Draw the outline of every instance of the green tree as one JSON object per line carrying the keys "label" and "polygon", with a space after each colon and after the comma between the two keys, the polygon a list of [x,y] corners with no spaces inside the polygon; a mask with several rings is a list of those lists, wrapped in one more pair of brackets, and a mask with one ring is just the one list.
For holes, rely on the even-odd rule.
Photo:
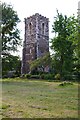
{"label": "green tree", "polygon": [[36,69],[37,68],[42,68],[44,72],[44,69],[45,67],[50,65],[51,62],[50,53],[46,53],[45,55],[33,61],[31,61],[29,62],[30,66],[30,71],[32,71]]}
{"label": "green tree", "polygon": [[6,55],[6,58],[5,55],[2,59],[2,66],[3,64],[2,69],[3,69],[2,74],[3,78],[5,74],[6,75],[7,75],[9,71],[15,71],[15,75],[18,76],[19,76],[21,72],[20,73],[21,67],[21,61],[19,57],[17,56],[10,55]]}
{"label": "green tree", "polygon": [[19,19],[16,11],[14,11],[12,6],[10,5],[5,4],[7,3],[2,3],[2,16],[1,20],[2,24],[1,26],[2,30],[2,35],[1,33],[2,37],[2,54],[8,53],[12,51],[16,51],[19,44],[20,45],[21,44],[20,33],[18,29],[17,30],[17,25],[20,21],[20,19]]}
{"label": "green tree", "polygon": [[18,16],[16,11],[14,11],[13,7],[10,5],[5,4],[7,3],[3,3],[1,4],[2,8],[2,13],[1,24],[2,22],[1,27],[2,31],[1,35],[2,39],[2,75],[8,74],[6,73],[9,71],[10,71],[14,70],[18,72],[19,72],[18,66],[20,66],[20,61],[18,57],[16,56],[11,55],[11,52],[14,52],[18,50],[19,49],[17,49],[20,44],[21,46],[20,32],[18,28],[17,29],[17,25],[20,21],[19,17]]}
{"label": "green tree", "polygon": [[58,13],[58,10],[57,12],[57,16],[55,17],[55,21],[52,27],[53,31],[55,34],[55,36],[51,41],[52,44],[51,47],[54,51],[55,52],[54,57],[54,61],[57,61],[54,63],[56,63],[55,67],[56,71],[56,73],[60,73],[61,77],[61,79],[63,78],[65,74],[70,74],[72,73],[73,63],[73,52],[74,48],[73,43],[73,38],[72,36],[70,40],[70,37],[76,29],[76,20],[74,14],[73,16],[68,18],[66,15],[64,17],[63,15]]}
{"label": "green tree", "polygon": [[77,79],[79,79],[80,73],[80,23],[77,17],[76,21],[76,25],[75,23],[76,28],[73,32],[68,38],[68,39],[73,41],[74,50],[73,51],[73,58],[74,62],[73,71],[76,76],[77,74]]}

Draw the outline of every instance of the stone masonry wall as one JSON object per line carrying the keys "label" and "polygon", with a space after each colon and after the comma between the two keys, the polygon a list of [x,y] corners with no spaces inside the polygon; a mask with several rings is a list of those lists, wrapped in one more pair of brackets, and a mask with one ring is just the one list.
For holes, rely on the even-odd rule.
{"label": "stone masonry wall", "polygon": [[22,64],[21,73],[24,74],[28,73],[30,71],[29,68],[29,61],[31,61],[37,59],[37,58],[42,56],[47,52],[49,52],[49,19],[43,16],[38,14],[37,12],[35,15],[31,16],[26,19],[25,20],[25,37],[24,35],[25,40],[24,38],[23,49]]}

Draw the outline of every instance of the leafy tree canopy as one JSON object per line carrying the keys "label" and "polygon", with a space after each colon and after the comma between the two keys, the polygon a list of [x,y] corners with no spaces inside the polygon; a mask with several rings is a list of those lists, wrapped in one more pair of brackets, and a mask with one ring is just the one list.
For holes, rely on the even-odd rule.
{"label": "leafy tree canopy", "polygon": [[20,66],[21,68],[20,63],[21,62],[18,56],[15,56],[11,55],[11,52],[17,51],[18,46],[21,45],[20,32],[18,28],[17,29],[17,25],[20,21],[20,20],[16,11],[15,12],[12,6],[5,3],[3,3],[1,4],[2,8],[2,14],[1,23],[2,23],[1,27],[2,31],[1,35],[2,39],[2,57],[1,55],[2,59],[2,75],[7,75],[8,71],[12,71],[14,70],[20,74]]}
{"label": "leafy tree canopy", "polygon": [[7,57],[3,56],[2,61],[2,69],[3,67],[2,74],[3,76],[8,74],[9,71],[15,71],[17,76],[20,75],[21,66],[21,62],[19,57],[17,56],[10,55],[6,55],[6,56]]}
{"label": "leafy tree canopy", "polygon": [[[55,37],[51,40],[52,46],[51,44],[52,51],[53,49],[55,53],[54,56],[54,63],[56,63],[55,67],[56,71],[56,72],[60,73],[63,78],[63,76],[64,73],[70,73],[70,75],[72,71],[73,61],[74,50],[76,49],[77,40],[76,35],[77,32],[78,34],[78,27],[77,29],[78,24],[78,20],[76,19],[74,15],[71,17],[67,17],[66,15],[64,16],[57,11],[57,16],[55,17],[55,21],[52,26],[53,32],[55,33]],[[75,32],[75,36],[74,34]]]}
{"label": "leafy tree canopy", "polygon": [[50,65],[51,60],[50,55],[50,53],[46,53],[44,56],[37,59],[33,61],[31,61],[29,62],[30,66],[30,69],[31,71],[39,67],[43,67],[42,68],[48,65]]}
{"label": "leafy tree canopy", "polygon": [[20,19],[19,19],[16,11],[14,11],[12,6],[10,5],[5,4],[7,3],[2,3],[2,16],[1,20],[2,24],[1,26],[2,30],[2,54],[7,53],[8,51],[8,53],[12,51],[17,51],[18,44],[19,46],[21,44],[20,33],[18,29],[17,30],[17,25],[20,21]]}

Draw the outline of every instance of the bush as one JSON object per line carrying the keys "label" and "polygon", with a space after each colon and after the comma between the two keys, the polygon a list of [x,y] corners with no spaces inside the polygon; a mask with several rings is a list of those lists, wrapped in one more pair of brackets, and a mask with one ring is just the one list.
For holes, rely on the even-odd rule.
{"label": "bush", "polygon": [[6,76],[9,78],[15,78],[16,76],[16,71],[14,70],[12,71],[8,71]]}
{"label": "bush", "polygon": [[54,79],[54,78],[53,74],[42,74],[41,77],[41,79],[50,80]]}
{"label": "bush", "polygon": [[60,80],[60,76],[61,78],[60,74],[56,74],[55,77],[56,80]]}
{"label": "bush", "polygon": [[41,74],[40,77],[42,79],[46,78],[45,77],[45,74]]}
{"label": "bush", "polygon": [[35,79],[39,79],[52,80],[54,79],[54,75],[53,74],[45,73],[43,74],[34,75],[32,74],[24,74],[21,76],[22,78]]}
{"label": "bush", "polygon": [[64,80],[77,80],[77,76],[76,75],[66,74],[68,75],[64,75]]}
{"label": "bush", "polygon": [[31,78],[31,74],[25,74],[25,78],[29,78],[27,79]]}

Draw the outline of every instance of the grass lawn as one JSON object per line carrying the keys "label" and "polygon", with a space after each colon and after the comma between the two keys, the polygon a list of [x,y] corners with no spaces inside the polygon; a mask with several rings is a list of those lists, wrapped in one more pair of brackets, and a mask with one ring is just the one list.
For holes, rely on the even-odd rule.
{"label": "grass lawn", "polygon": [[38,80],[31,80],[16,78],[12,79],[3,79],[2,88],[2,113],[1,113],[4,119],[5,118],[41,118],[78,118],[78,85],[77,83],[73,83],[73,85],[70,85],[60,86],[61,82],[49,82],[45,80],[46,81]]}

